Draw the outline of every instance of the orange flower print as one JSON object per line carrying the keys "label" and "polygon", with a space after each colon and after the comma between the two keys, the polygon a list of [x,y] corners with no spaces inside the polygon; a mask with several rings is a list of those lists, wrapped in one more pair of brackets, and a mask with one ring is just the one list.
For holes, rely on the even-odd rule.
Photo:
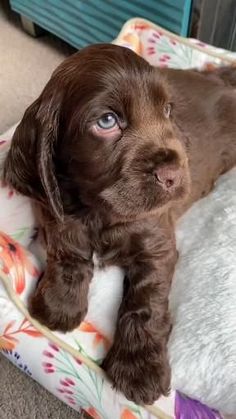
{"label": "orange flower print", "polygon": [[86,412],[94,419],[101,419],[101,417],[97,412],[95,408],[89,407],[91,408],[86,409]]}
{"label": "orange flower print", "polygon": [[0,350],[5,350],[9,351],[15,349],[19,341],[19,339],[15,336],[22,333],[36,338],[37,337],[41,337],[42,333],[36,330],[26,318],[24,318],[20,325],[18,327],[15,325],[16,321],[14,320],[9,322],[6,326],[3,332],[0,336]]}
{"label": "orange flower print", "polygon": [[39,276],[39,272],[30,259],[26,251],[16,242],[8,236],[1,232],[0,235],[0,267],[2,267],[4,273],[8,274],[12,274],[14,279],[15,289],[18,294],[22,293],[25,287],[25,270],[31,275],[36,278]]}
{"label": "orange flower print", "polygon": [[137,419],[137,415],[136,417],[130,410],[126,408],[127,409],[124,409],[121,415],[121,419]]}
{"label": "orange flower print", "polygon": [[204,67],[204,70],[210,71],[214,71],[217,67],[217,65],[210,63],[206,63]]}
{"label": "orange flower print", "polygon": [[107,338],[99,332],[97,330],[91,323],[85,321],[81,323],[78,329],[80,331],[88,333],[94,333],[95,337],[94,336],[94,340],[93,344],[95,348],[96,347],[100,344],[103,344],[105,348],[106,349],[108,350],[110,348],[111,344]]}
{"label": "orange flower print", "polygon": [[16,337],[11,336],[11,333],[9,333],[10,330],[13,326],[15,322],[16,321],[10,321],[5,328],[2,335],[0,335],[0,350],[13,350],[18,342],[18,339],[14,338]]}
{"label": "orange flower print", "polygon": [[123,36],[122,42],[131,46],[132,46],[132,48],[138,55],[142,56],[142,44],[137,34],[132,33],[128,33]]}
{"label": "orange flower print", "polygon": [[139,21],[137,21],[134,26],[134,30],[136,31],[138,30],[142,30],[149,29],[150,25],[149,23],[148,25],[148,23],[141,20]]}
{"label": "orange flower print", "polygon": [[8,351],[13,350],[18,342],[15,338],[14,341],[12,339],[10,340],[3,337],[0,337],[0,351],[4,350]]}

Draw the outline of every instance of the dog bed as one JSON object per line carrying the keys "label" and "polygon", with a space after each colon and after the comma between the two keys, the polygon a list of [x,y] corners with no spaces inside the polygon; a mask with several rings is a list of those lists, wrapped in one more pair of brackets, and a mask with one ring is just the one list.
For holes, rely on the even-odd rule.
{"label": "dog bed", "polygon": [[[162,397],[152,406],[140,407],[129,401],[121,394],[115,393],[100,366],[111,344],[123,286],[123,272],[115,266],[100,272],[96,267],[89,295],[89,310],[85,320],[75,332],[65,334],[49,331],[28,315],[27,300],[44,268],[45,258],[37,238],[37,227],[30,200],[17,194],[1,182],[0,191],[0,351],[18,367],[70,406],[79,411],[83,409],[96,419],[143,419],[166,418],[188,419],[221,418],[224,413],[236,413],[236,302],[236,216],[236,169],[219,178],[215,189],[208,197],[195,204],[178,225],[177,240],[180,256],[170,296],[170,306],[173,319],[173,327],[169,344],[169,353],[172,370],[172,390],[168,398]],[[196,40],[182,39],[143,19],[133,19],[127,23],[114,43],[131,48],[154,65],[184,68],[211,68],[215,66],[234,63],[236,54],[204,45]],[[8,149],[15,127],[0,137],[0,162],[1,166]]]}

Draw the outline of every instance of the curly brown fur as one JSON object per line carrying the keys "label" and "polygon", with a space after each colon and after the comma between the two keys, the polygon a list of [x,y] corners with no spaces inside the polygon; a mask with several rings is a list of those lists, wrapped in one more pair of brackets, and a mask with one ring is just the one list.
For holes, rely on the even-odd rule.
{"label": "curly brown fur", "polygon": [[[114,343],[103,365],[115,388],[122,391],[130,399],[140,404],[150,404],[161,395],[169,392],[170,373],[166,347],[171,325],[168,310],[168,294],[177,257],[174,232],[175,221],[193,202],[208,193],[219,175],[233,166],[236,161],[236,97],[231,89],[206,76],[192,71],[162,70],[154,68],[128,49],[106,44],[91,46],[68,58],[54,73],[40,96],[27,111],[13,138],[12,146],[5,164],[5,179],[20,192],[34,199],[37,203],[47,248],[47,268],[30,302],[30,311],[33,316],[52,329],[67,331],[79,325],[87,310],[87,296],[93,270],[93,253],[97,253],[101,266],[115,264],[124,267],[128,283],[119,312]],[[116,114],[114,130],[101,129],[101,116]],[[170,116],[170,101],[173,108]]]}

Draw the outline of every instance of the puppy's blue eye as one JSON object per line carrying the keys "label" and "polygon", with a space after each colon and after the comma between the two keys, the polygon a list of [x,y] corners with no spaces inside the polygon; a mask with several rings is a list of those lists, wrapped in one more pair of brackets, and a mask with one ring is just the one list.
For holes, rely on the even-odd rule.
{"label": "puppy's blue eye", "polygon": [[108,114],[104,114],[97,122],[98,127],[102,129],[107,130],[111,129],[117,125],[117,118],[115,114],[111,113],[106,113]]}

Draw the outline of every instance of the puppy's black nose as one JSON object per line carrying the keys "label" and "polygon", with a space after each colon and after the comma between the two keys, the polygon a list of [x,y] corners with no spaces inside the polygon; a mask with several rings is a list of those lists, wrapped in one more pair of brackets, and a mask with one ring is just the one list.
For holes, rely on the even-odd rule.
{"label": "puppy's black nose", "polygon": [[182,171],[180,168],[176,167],[172,167],[167,165],[164,165],[154,170],[154,176],[155,176],[158,183],[159,184],[166,190],[171,190],[179,186],[181,182],[182,176]]}

